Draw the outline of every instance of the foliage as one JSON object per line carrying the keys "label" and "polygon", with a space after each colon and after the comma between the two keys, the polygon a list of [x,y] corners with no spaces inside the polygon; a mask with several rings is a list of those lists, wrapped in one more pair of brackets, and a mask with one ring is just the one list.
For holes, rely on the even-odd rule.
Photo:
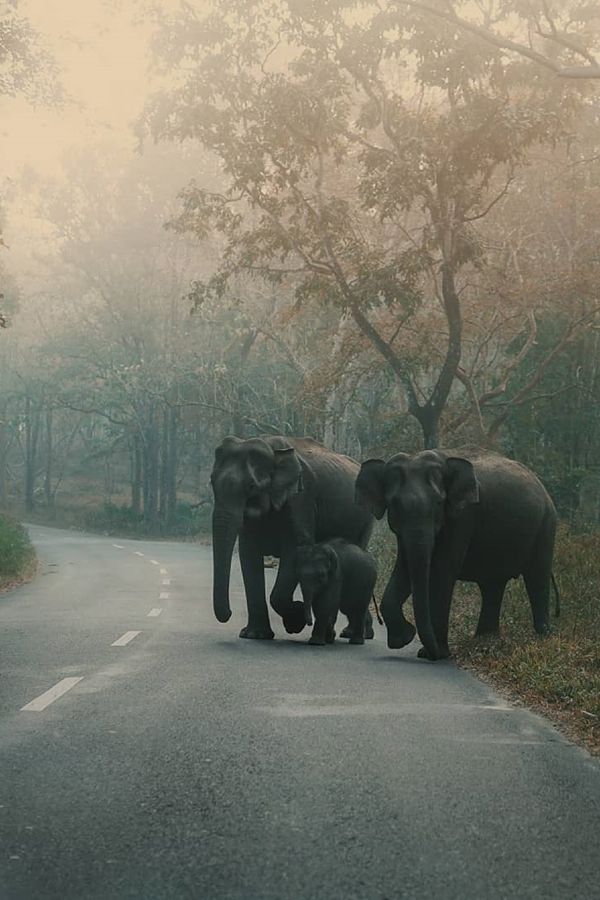
{"label": "foliage", "polygon": [[[419,11],[427,18],[448,23],[511,55],[516,55],[532,61],[562,79],[600,79],[600,66],[595,55],[600,48],[598,30],[594,27],[599,18],[597,6],[587,0],[505,0],[492,4],[472,4],[451,0],[398,0],[399,5]],[[519,35],[514,33],[515,19],[521,26]]]}
{"label": "foliage", "polygon": [[49,104],[60,102],[62,95],[56,63],[44,47],[41,37],[32,26],[27,18],[19,14],[18,0],[0,0],[0,97],[12,97],[21,95],[31,102]]}
{"label": "foliage", "polygon": [[26,529],[17,521],[4,514],[0,517],[0,585],[8,584],[27,575],[35,560],[35,553]]}
{"label": "foliage", "polygon": [[[221,295],[230,275],[245,270],[282,283],[292,277],[297,302],[331,303],[352,318],[402,383],[411,413],[420,421],[426,443],[437,442],[437,423],[447,401],[461,353],[461,313],[455,278],[463,268],[483,266],[482,248],[475,225],[505,193],[494,184],[497,173],[509,180],[532,146],[562,138],[575,95],[519,63],[506,63],[499,51],[448,22],[444,24],[409,9],[401,15],[396,4],[362,5],[360,17],[353,2],[230,5],[216,0],[204,18],[188,3],[164,22],[156,48],[163,66],[178,73],[177,87],[153,100],[145,119],[155,138],[174,140],[194,139],[219,159],[228,184],[221,193],[191,184],[182,193],[182,210],[173,227],[204,237],[213,228],[226,238],[221,267],[211,286]],[[437,366],[429,364],[420,384],[372,313],[386,306],[396,311],[395,334],[423,303],[434,307],[437,294],[446,320],[447,348]],[[401,71],[412,66],[412,80]]]}
{"label": "foliage", "polygon": [[[130,506],[120,505],[110,502],[105,502],[100,509],[89,511],[81,517],[79,523],[81,527],[94,531],[116,535],[126,535],[139,536],[156,533],[155,528],[149,528],[142,513],[134,511]],[[167,536],[187,537],[208,534],[210,530],[210,517],[211,509],[210,504],[199,506],[181,500],[177,505],[175,515],[172,521],[161,533]]]}

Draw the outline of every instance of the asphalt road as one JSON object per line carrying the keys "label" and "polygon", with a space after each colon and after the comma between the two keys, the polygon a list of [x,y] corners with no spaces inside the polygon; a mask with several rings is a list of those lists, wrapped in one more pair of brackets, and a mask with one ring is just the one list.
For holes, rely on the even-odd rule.
{"label": "asphalt road", "polygon": [[119,540],[37,527],[31,529],[42,564],[36,581],[0,597],[0,900],[143,898],[345,900],[532,898],[600,898],[600,766],[539,718],[511,705],[450,662],[433,664],[415,659],[416,647],[388,652],[381,629],[364,647],[306,645],[307,633],[289,638],[276,620],[273,643],[238,640],[245,605],[237,571],[233,587],[234,618],[221,626],[211,616],[211,548],[188,544]]}

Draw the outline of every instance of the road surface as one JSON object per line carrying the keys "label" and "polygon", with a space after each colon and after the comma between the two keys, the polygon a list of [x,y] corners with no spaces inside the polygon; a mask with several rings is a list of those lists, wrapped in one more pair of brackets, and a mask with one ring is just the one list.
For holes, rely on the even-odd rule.
{"label": "road surface", "polygon": [[123,540],[32,526],[42,567],[36,581],[0,597],[0,900],[93,900],[181,898],[216,900],[350,900],[532,898],[600,898],[600,766],[541,719],[509,704],[452,662],[432,664],[415,659],[416,646],[388,652],[381,629],[365,647],[310,647],[304,634],[290,638],[275,620],[276,641],[239,641],[244,602],[237,568],[233,580],[233,620],[222,626],[211,616],[211,548],[189,544]]}

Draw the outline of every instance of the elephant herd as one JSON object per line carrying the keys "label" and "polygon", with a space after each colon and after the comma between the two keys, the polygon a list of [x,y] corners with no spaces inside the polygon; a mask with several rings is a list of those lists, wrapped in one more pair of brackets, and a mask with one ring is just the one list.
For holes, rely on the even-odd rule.
{"label": "elephant herd", "polygon": [[[449,657],[448,620],[455,581],[477,582],[482,598],[477,635],[498,632],[501,602],[508,580],[523,575],[537,634],[548,633],[551,571],[557,517],[553,502],[537,477],[524,466],[492,452],[429,450],[412,455],[397,453],[388,460],[371,459],[361,464],[310,439],[267,435],[246,440],[228,436],[216,449],[211,481],[214,494],[213,529],[213,601],[216,618],[223,623],[230,619],[229,584],[233,547],[239,537],[239,554],[249,618],[239,637],[258,639],[273,639],[265,593],[264,555],[280,558],[269,605],[279,614],[288,633],[297,633],[315,621],[309,644],[333,643],[338,612],[343,612],[350,622],[341,634],[357,645],[373,635],[369,606],[377,573],[374,560],[366,550],[375,518],[380,519],[385,515],[398,543],[396,561],[381,601],[389,648],[403,648],[417,633],[422,644],[419,656],[431,660]],[[415,626],[404,617],[403,605],[412,594]],[[293,601],[294,590],[299,583],[304,602]]]}

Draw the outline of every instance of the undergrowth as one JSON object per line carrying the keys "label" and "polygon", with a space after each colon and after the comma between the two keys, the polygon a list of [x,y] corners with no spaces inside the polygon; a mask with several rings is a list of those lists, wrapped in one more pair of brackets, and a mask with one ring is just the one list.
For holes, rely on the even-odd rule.
{"label": "undergrowth", "polygon": [[51,511],[42,506],[38,506],[34,512],[26,514],[28,521],[65,528],[73,528],[117,536],[142,537],[190,537],[209,533],[211,528],[211,504],[198,505],[182,500],[177,503],[173,521],[168,524],[159,519],[152,522],[147,521],[142,513],[136,513],[129,505],[105,501],[90,506],[62,505],[57,504]]}
{"label": "undergrowth", "polygon": [[26,530],[20,523],[10,517],[3,514],[0,518],[0,589],[7,587],[28,577],[33,572],[36,558],[34,549]]}

